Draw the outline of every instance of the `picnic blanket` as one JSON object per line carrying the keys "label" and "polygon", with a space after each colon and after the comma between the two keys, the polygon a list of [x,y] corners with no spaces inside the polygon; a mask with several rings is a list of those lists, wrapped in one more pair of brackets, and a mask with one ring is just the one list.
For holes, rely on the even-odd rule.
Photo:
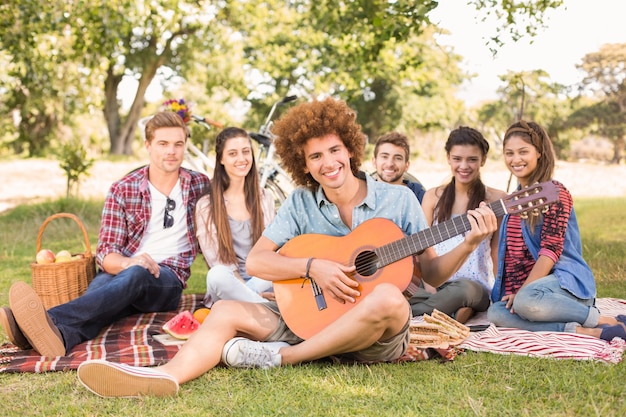
{"label": "picnic blanket", "polygon": [[[626,346],[626,342],[620,338],[614,338],[610,343],[590,336],[569,333],[551,332],[532,332],[518,329],[506,328],[498,328],[487,321],[485,312],[468,321],[467,325],[490,325],[485,331],[472,333],[458,347],[466,350],[504,354],[513,354],[537,357],[545,357],[561,359],[592,360],[614,364],[621,362]],[[596,304],[602,315],[615,317],[620,314],[626,314],[626,300],[611,298],[600,298],[596,300]]]}
{"label": "picnic blanket", "polygon": [[95,339],[87,341],[75,346],[66,356],[51,358],[43,357],[33,350],[22,351],[10,344],[4,344],[0,349],[0,372],[32,372],[63,371],[75,369],[84,361],[94,359],[100,359],[137,366],[151,366],[158,365],[168,362],[176,353],[181,345],[163,345],[152,337],[163,333],[161,326],[179,312],[187,310],[193,311],[201,306],[203,294],[184,294],[176,311],[169,312],[136,314],[105,327]]}
{"label": "picnic blanket", "polygon": [[[161,326],[176,314],[186,310],[193,311],[201,306],[203,294],[184,294],[176,311],[160,313],[147,313],[130,316],[103,329],[95,339],[78,344],[65,356],[53,358],[42,357],[33,350],[23,351],[8,343],[0,346],[0,372],[32,372],[65,371],[75,369],[84,361],[92,359],[100,359],[137,366],[153,366],[165,363],[171,359],[179,349],[181,345],[163,345],[153,337],[162,333]],[[411,346],[405,354],[398,362],[438,359],[446,361],[453,360],[462,349],[486,352],[515,354],[546,357],[576,359],[589,359],[612,363],[620,362],[626,346],[626,342],[616,338],[610,343],[591,337],[561,333],[538,332],[536,333],[513,329],[496,328],[491,325],[487,330],[471,334],[462,344],[454,348],[444,349],[421,349]],[[626,314],[626,300],[610,299],[598,299],[597,304],[603,314],[609,315]],[[467,324],[488,324],[484,315],[479,315]]]}

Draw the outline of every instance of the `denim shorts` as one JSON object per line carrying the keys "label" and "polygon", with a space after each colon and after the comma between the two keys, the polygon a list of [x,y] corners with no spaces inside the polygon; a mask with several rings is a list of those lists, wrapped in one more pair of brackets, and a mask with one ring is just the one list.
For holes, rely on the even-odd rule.
{"label": "denim shorts", "polygon": [[[349,352],[333,355],[338,357],[343,361],[366,362],[383,362],[392,361],[402,356],[406,351],[410,342],[410,334],[409,327],[412,316],[410,306],[408,306],[409,310],[409,315],[407,321],[401,331],[396,335],[385,341],[378,341],[367,348],[356,352]],[[279,322],[277,327],[273,333],[264,341],[269,342],[282,341],[292,345],[300,343],[304,340],[292,332],[287,326],[281,315],[276,302],[264,302],[264,306],[279,316]]]}

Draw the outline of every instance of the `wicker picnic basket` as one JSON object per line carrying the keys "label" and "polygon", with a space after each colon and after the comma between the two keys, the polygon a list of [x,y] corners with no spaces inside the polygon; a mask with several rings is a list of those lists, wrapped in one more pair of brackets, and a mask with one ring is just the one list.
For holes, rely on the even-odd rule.
{"label": "wicker picnic basket", "polygon": [[66,262],[43,264],[31,263],[32,275],[32,286],[41,299],[47,310],[55,306],[72,300],[83,294],[94,277],[96,272],[95,259],[91,251],[91,247],[85,226],[76,215],[69,213],[57,213],[47,218],[40,227],[36,244],[36,254],[41,250],[42,236],[47,225],[53,220],[60,218],[69,218],[78,224],[82,232],[85,243],[86,249],[84,254],[72,254],[74,259]]}

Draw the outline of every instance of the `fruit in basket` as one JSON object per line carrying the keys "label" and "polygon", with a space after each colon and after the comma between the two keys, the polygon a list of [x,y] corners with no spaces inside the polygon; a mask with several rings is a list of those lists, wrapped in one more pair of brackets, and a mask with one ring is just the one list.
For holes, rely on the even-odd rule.
{"label": "fruit in basket", "polygon": [[47,264],[54,263],[56,258],[55,259],[55,255],[51,250],[47,249],[41,249],[36,255],[36,263],[39,264]]}
{"label": "fruit in basket", "polygon": [[69,251],[65,250],[62,250],[57,253],[55,257],[55,261],[56,263],[67,262],[72,261],[72,255]]}
{"label": "fruit in basket", "polygon": [[172,318],[162,326],[163,331],[178,339],[185,340],[199,328],[200,322],[194,317],[190,311],[183,311]]}

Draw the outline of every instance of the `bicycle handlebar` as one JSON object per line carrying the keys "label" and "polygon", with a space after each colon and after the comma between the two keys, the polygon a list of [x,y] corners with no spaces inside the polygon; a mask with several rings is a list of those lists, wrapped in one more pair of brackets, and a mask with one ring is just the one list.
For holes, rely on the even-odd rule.
{"label": "bicycle handlebar", "polygon": [[[271,136],[270,128],[271,122],[272,117],[277,107],[283,104],[293,101],[297,99],[296,94],[291,96],[286,96],[281,99],[273,104],[264,124],[259,128],[259,134],[269,139]],[[256,141],[261,143],[259,140]]]}
{"label": "bicycle handlebar", "polygon": [[271,144],[271,139],[267,136],[259,133],[249,132],[250,137],[258,143],[264,146],[269,147]]}
{"label": "bicycle handlebar", "polygon": [[293,96],[287,96],[280,100],[278,104],[282,104],[293,101],[297,99],[297,96],[295,95],[291,95]]}
{"label": "bicycle handlebar", "polygon": [[224,127],[222,124],[216,121],[210,119],[206,119],[205,117],[194,115],[191,116],[191,119],[198,123],[205,124],[221,129]]}

